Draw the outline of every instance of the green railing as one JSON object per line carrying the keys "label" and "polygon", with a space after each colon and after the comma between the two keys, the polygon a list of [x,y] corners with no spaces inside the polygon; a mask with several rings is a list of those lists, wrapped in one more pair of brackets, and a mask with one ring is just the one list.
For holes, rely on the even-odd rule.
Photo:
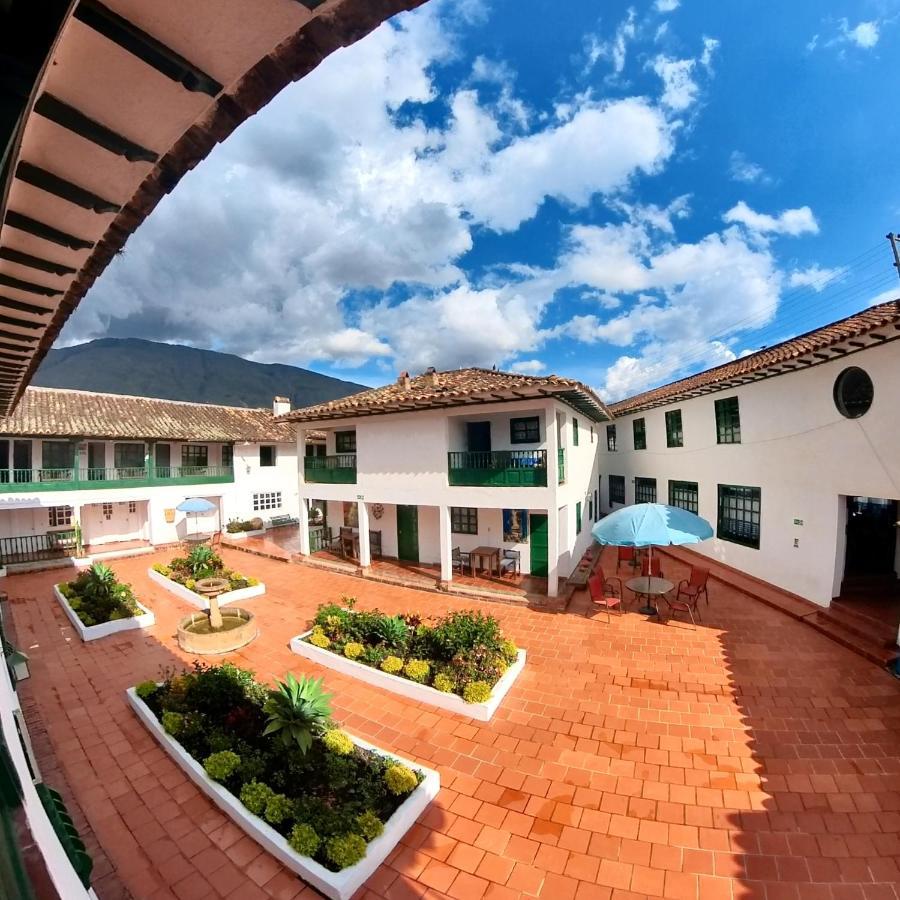
{"label": "green railing", "polygon": [[50,469],[43,468],[0,470],[0,493],[12,493],[24,491],[53,491],[104,488],[148,487],[161,484],[166,485],[225,483],[233,481],[233,466],[209,466],[121,467],[110,468]]}
{"label": "green railing", "polygon": [[547,486],[547,458],[545,450],[511,450],[507,451],[449,451],[448,456],[448,472],[449,484],[453,486],[541,487]]}
{"label": "green railing", "polygon": [[304,477],[307,482],[316,483],[341,484],[355,484],[357,480],[356,454],[339,454],[328,456],[310,456],[304,457]]}
{"label": "green railing", "polygon": [[558,483],[562,484],[566,481],[565,474],[565,448],[558,448]]}
{"label": "green railing", "polygon": [[35,786],[44,808],[68,858],[85,889],[90,889],[91,875],[93,862],[69,814],[60,794],[45,784],[40,783]]}

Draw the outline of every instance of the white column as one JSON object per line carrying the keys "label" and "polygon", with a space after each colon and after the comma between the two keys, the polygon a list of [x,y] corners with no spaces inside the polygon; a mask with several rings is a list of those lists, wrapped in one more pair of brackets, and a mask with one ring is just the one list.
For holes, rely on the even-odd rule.
{"label": "white column", "polygon": [[[80,503],[72,503],[72,521],[73,523],[77,522],[79,527],[81,530],[81,534],[82,546],[84,543],[84,534],[81,519],[81,511],[82,507]],[[77,464],[77,456],[76,458],[76,466]],[[76,555],[77,553],[77,547],[76,549]]]}
{"label": "white column", "polygon": [[553,404],[548,404],[545,413],[547,468],[547,487],[552,490],[556,489],[559,482],[558,448],[559,444],[555,410]]}
{"label": "white column", "polygon": [[440,580],[442,584],[449,584],[452,580],[453,567],[452,562],[452,540],[450,510],[449,506],[438,506],[439,520],[440,564]]}
{"label": "white column", "polygon": [[371,558],[369,534],[369,516],[367,507],[364,500],[357,501],[358,513],[359,545],[359,562],[361,567],[366,568],[371,565]]}
{"label": "white column", "polygon": [[298,512],[299,524],[299,554],[306,556],[310,555],[311,550],[310,543],[308,503],[307,499],[300,495]]}
{"label": "white column", "polygon": [[559,561],[559,511],[555,506],[547,511],[548,525],[548,597],[556,597],[558,593]]}
{"label": "white column", "polygon": [[306,429],[298,426],[296,430],[297,441],[296,446],[297,459],[298,513],[300,534],[299,535],[300,542],[299,553],[307,557],[311,553],[309,530],[308,499],[305,495],[305,463],[306,441]]}

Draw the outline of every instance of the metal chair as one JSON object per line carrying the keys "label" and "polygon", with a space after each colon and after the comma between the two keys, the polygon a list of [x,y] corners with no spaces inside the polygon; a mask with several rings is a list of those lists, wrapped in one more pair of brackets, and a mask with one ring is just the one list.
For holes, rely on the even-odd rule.
{"label": "metal chair", "polygon": [[[622,611],[623,595],[621,580],[616,577],[606,578],[599,567],[588,580],[588,587],[591,600],[594,604],[604,609],[607,616],[607,621],[611,623],[610,609],[616,609],[620,616]],[[619,582],[618,590],[610,583],[614,581]]]}
{"label": "metal chair", "polygon": [[617,546],[617,560],[616,571],[618,571],[624,561],[625,562],[629,563],[633,570],[637,564],[637,557],[635,548],[626,546]]}
{"label": "metal chair", "polygon": [[701,595],[705,598],[707,606],[709,605],[707,586],[709,574],[709,570],[701,567],[692,567],[691,574],[689,579],[684,579],[679,583],[676,596],[676,600],[680,600],[681,596],[683,595],[695,601],[695,605]]}
{"label": "metal chair", "polygon": [[380,531],[369,531],[370,553],[371,556],[380,559],[382,555],[382,532]]}
{"label": "metal chair", "polygon": [[340,552],[342,556],[352,558],[355,554],[355,537],[353,528],[341,526],[339,530],[339,542]]}
{"label": "metal chair", "polygon": [[465,574],[464,569],[468,568],[471,574],[471,557],[470,553],[461,551],[460,547],[455,547],[452,551],[452,568],[461,574]]}
{"label": "metal chair", "polygon": [[659,557],[644,557],[641,561],[641,576],[663,578]]}
{"label": "metal chair", "polygon": [[521,571],[521,555],[520,551],[508,549],[503,549],[499,565],[501,575],[509,573],[515,576],[519,575]]}

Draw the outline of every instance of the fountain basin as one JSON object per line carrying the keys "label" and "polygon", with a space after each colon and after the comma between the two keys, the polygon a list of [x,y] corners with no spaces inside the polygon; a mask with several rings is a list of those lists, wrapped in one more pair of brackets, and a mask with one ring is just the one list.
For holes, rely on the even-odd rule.
{"label": "fountain basin", "polygon": [[222,628],[213,630],[210,625],[209,615],[202,612],[192,613],[180,621],[177,630],[177,639],[180,647],[187,652],[203,655],[226,653],[237,649],[249,643],[259,634],[253,613],[241,608],[231,607],[221,611],[223,623]]}

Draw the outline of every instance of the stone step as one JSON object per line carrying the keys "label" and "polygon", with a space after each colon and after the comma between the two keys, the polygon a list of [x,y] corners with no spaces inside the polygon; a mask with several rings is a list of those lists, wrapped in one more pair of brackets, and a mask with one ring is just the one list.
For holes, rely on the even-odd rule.
{"label": "stone step", "polygon": [[900,646],[886,647],[883,641],[871,639],[860,635],[842,626],[827,615],[827,611],[822,611],[806,617],[805,621],[813,628],[836,642],[881,666],[885,666],[900,657]]}
{"label": "stone step", "polygon": [[897,627],[893,623],[878,620],[844,605],[833,604],[828,608],[823,610],[818,614],[835,625],[866,639],[888,645],[895,644],[897,635]]}

